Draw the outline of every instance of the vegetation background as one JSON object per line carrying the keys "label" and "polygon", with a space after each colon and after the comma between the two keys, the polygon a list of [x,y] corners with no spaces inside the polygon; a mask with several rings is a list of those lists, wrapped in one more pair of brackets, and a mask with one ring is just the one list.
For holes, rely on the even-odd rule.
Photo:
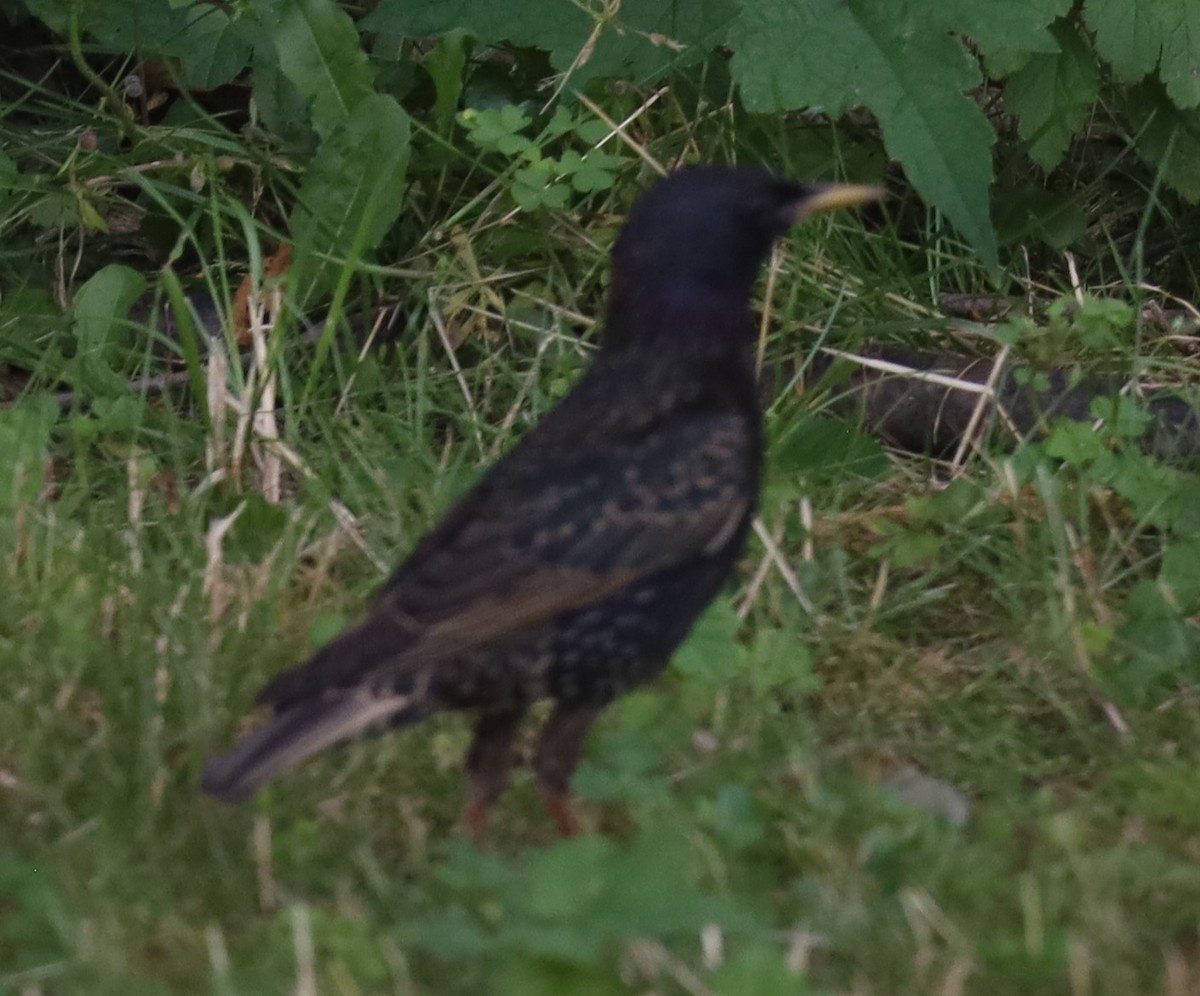
{"label": "vegetation background", "polygon": [[[1200,991],[1200,503],[1194,447],[1152,447],[1155,391],[1196,406],[1200,171],[1200,0],[623,0],[378,0],[0,0],[0,993],[688,993],[1186,994]],[[886,182],[893,195],[883,210],[810,224],[774,258],[760,296],[770,475],[757,529],[736,583],[703,620],[664,681],[619,703],[598,728],[578,780],[591,835],[557,842],[524,782],[499,807],[492,850],[480,854],[455,830],[467,729],[453,716],[313,762],[241,810],[198,794],[202,756],[229,740],[256,687],[337,630],[453,497],[568,389],[594,347],[609,245],[630,203],[660,172],[691,161],[764,163],[786,175]],[[942,387],[983,400],[961,442],[936,458],[886,447],[832,399],[881,344],[978,358],[991,373],[982,388],[950,373]],[[1022,429],[986,404],[1001,376],[1046,392],[1102,374],[1119,384],[1075,418]]]}

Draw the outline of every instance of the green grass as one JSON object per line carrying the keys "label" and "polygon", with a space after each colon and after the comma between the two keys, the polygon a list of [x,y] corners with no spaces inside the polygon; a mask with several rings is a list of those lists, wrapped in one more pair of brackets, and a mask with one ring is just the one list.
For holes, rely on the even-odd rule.
{"label": "green grass", "polygon": [[[935,294],[987,286],[980,268],[944,235],[840,216],[796,233],[774,279],[765,362],[772,471],[761,514],[801,595],[756,536],[733,583],[661,682],[620,702],[599,723],[578,778],[588,836],[559,843],[522,776],[497,809],[492,850],[479,855],[457,830],[466,724],[453,715],[313,761],[240,810],[201,796],[197,780],[204,755],[230,742],[256,688],[355,615],[382,577],[475,475],[554,404],[586,364],[614,228],[650,173],[628,152],[615,189],[559,211],[512,218],[503,174],[489,185],[463,150],[452,166],[415,171],[408,239],[391,266],[356,266],[353,305],[367,309],[381,291],[400,301],[391,342],[358,361],[355,349],[334,348],[319,372],[295,325],[279,324],[269,365],[279,384],[278,434],[299,460],[282,464],[280,500],[267,501],[260,443],[234,462],[235,414],[225,411],[223,448],[184,390],[60,409],[38,399],[73,367],[66,319],[52,306],[116,253],[115,240],[65,226],[58,243],[25,226],[5,238],[4,355],[37,358],[24,398],[0,414],[0,992],[27,993],[778,993],[1183,994],[1200,985],[1200,703],[1184,662],[1120,635],[1131,619],[1153,635],[1194,631],[1195,619],[1151,603],[1165,554],[1188,541],[1196,481],[1171,470],[1149,491],[1128,482],[1162,469],[1132,453],[1118,473],[1092,458],[1054,459],[1039,445],[969,457],[954,469],[856,443],[861,462],[843,460],[853,427],[819,421],[823,398],[797,390],[818,343],[852,349],[868,335],[919,343],[940,330]],[[179,214],[178,267],[230,299],[251,255],[238,213],[242,178],[213,179],[193,197],[184,172],[153,181]],[[701,135],[704,147],[737,152],[740,132],[719,116],[689,127],[666,100],[651,120],[650,152],[665,162]],[[911,769],[971,801],[965,825],[895,797],[888,779]],[[111,364],[129,378],[168,369],[150,328],[134,323],[115,346]],[[786,167],[788,136],[782,122],[769,138]],[[1085,281],[1117,267],[1100,250]],[[826,442],[804,451],[787,432]]]}

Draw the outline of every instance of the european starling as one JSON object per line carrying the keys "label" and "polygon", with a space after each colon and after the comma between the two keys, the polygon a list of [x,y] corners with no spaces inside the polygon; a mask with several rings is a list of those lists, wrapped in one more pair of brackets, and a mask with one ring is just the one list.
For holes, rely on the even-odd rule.
{"label": "european starling", "polygon": [[776,239],[808,214],[876,199],[877,188],[848,185],[805,185],[750,169],[691,168],[661,181],[637,202],[612,251],[612,287],[600,348],[592,365],[558,406],[483,477],[421,541],[378,593],[367,616],[303,663],[274,677],[256,700],[273,708],[273,716],[203,771],[204,790],[237,801],[310,756],[357,734],[411,724],[439,710],[470,710],[477,717],[466,763],[470,784],[467,824],[477,838],[484,836],[488,807],[507,786],[514,740],[529,704],[548,697],[554,704],[533,761],[540,797],[564,835],[575,831],[568,786],[594,718],[617,695],[656,676],[730,574],[743,549],[759,493],[763,438],[752,363],[756,328],[748,303],[757,274]]}

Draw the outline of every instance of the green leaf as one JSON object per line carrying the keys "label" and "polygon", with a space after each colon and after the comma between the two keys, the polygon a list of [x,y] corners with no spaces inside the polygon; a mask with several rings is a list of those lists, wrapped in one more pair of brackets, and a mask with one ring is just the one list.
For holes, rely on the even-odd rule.
{"label": "green leaf", "polygon": [[1175,518],[1179,488],[1179,479],[1172,470],[1159,464],[1135,449],[1126,448],[1112,453],[1106,449],[1091,471],[1130,504],[1135,513],[1149,524],[1158,527],[1165,527]]}
{"label": "green leaf", "polygon": [[214,5],[195,5],[188,10],[187,45],[181,58],[185,82],[190,86],[205,89],[215,88],[231,81],[247,66],[261,26],[249,17],[232,17],[223,9]]}
{"label": "green leaf", "polygon": [[319,906],[313,906],[310,911],[311,923],[315,942],[329,963],[338,965],[366,991],[380,991],[387,988],[386,983],[390,973],[388,964],[378,946],[373,927],[361,913],[349,912],[344,914],[328,911]]}
{"label": "green leaf", "polygon": [[243,562],[258,563],[267,557],[286,529],[290,520],[287,510],[281,505],[270,502],[260,494],[253,492],[245,496],[241,513],[233,524],[226,546],[225,556],[229,562]]}
{"label": "green leaf", "polygon": [[885,544],[887,554],[896,566],[903,569],[917,566],[925,562],[934,562],[941,547],[940,540],[935,533],[920,531],[904,531]]}
{"label": "green leaf", "polygon": [[1018,118],[1018,133],[1029,145],[1029,154],[1038,165],[1049,172],[1060,162],[1072,138],[1084,123],[1098,96],[1099,75],[1093,53],[1074,28],[1066,22],[1061,22],[1052,29],[1059,48],[1057,53],[1034,55],[1023,68],[1010,77],[1005,88],[1005,104]]}
{"label": "green leaf", "polygon": [[[96,397],[92,405],[89,419],[91,435],[127,435],[137,429],[144,419],[145,403],[143,398],[127,392],[113,397]],[[113,450],[121,450],[121,445],[115,442]]]}
{"label": "green leaf", "polygon": [[751,642],[743,651],[744,659],[739,668],[749,676],[756,695],[764,696],[783,688],[791,692],[806,692],[820,686],[820,681],[813,670],[811,653],[794,630],[778,628],[758,629]]}
{"label": "green leaf", "polygon": [[[75,6],[79,8],[81,29],[104,50],[116,53],[139,52],[181,57],[188,49],[187,25],[191,14],[190,10],[174,8],[160,0],[88,0]],[[63,27],[57,30],[65,33],[66,23]]]}
{"label": "green leaf", "polygon": [[333,640],[351,621],[349,616],[345,613],[330,611],[318,612],[311,617],[308,628],[308,646],[314,648],[320,648]]}
{"label": "green leaf", "polygon": [[[978,105],[965,94],[981,83],[978,63],[951,33],[958,8],[914,0],[868,0],[850,5],[837,0],[755,0],[746,4],[730,32],[729,43],[734,49],[733,72],[748,109],[765,112],[816,105],[835,117],[853,106],[866,105],[880,121],[889,155],[903,163],[908,177],[919,192],[953,222],[992,269],[997,265],[996,241],[989,215],[988,191],[993,175],[991,153],[994,131]],[[1019,40],[1044,16],[1032,3],[1007,4],[1009,33]]]}
{"label": "green leaf", "polygon": [[565,205],[569,197],[570,192],[566,184],[556,183],[554,177],[554,164],[552,160],[540,160],[527,167],[517,169],[513,176],[514,181],[510,191],[517,204],[525,211],[534,211],[543,206],[558,210]]}
{"label": "green leaf", "polygon": [[422,66],[432,79],[435,88],[434,119],[440,129],[445,130],[453,119],[463,88],[463,73],[466,62],[465,34],[461,31],[452,31],[441,37],[434,49],[423,59]]}
{"label": "green leaf", "polygon": [[459,121],[467,128],[469,140],[481,149],[497,151],[506,156],[515,156],[525,152],[534,146],[528,137],[518,134],[530,124],[530,119],[524,110],[516,105],[507,104],[500,107],[480,110],[468,109],[459,114]]}
{"label": "green leaf", "polygon": [[1030,184],[997,189],[992,205],[992,214],[996,219],[996,227],[1002,245],[1018,245],[1032,239],[1039,239],[1058,251],[1087,237],[1087,217],[1079,206],[1082,197]]}
{"label": "green leaf", "polygon": [[492,941],[468,915],[461,907],[453,907],[447,911],[415,925],[414,930],[414,942],[442,960],[452,961],[476,956],[492,947]]}
{"label": "green leaf", "polygon": [[613,184],[615,171],[620,164],[620,160],[598,149],[594,149],[582,156],[574,150],[566,150],[558,162],[558,170],[561,174],[569,177],[572,187],[580,193],[609,189]]}
{"label": "green leaf", "polygon": [[575,127],[575,134],[584,145],[594,146],[609,135],[611,128],[609,124],[599,118],[586,118]]}
{"label": "green leaf", "polygon": [[730,846],[738,849],[754,846],[762,840],[764,833],[763,821],[751,796],[742,785],[724,785],[718,792],[713,802],[710,820],[713,830]]}
{"label": "green leaf", "polygon": [[56,870],[36,861],[31,861],[7,848],[0,852],[0,894],[5,897],[5,915],[0,918],[0,949],[6,952],[5,973],[10,976],[24,972],[34,975],[46,964],[59,963],[70,957],[71,937],[75,923],[70,902],[63,897]]}
{"label": "green leaf", "polygon": [[283,0],[278,24],[274,33],[274,44],[282,71],[310,103],[313,127],[322,139],[328,139],[373,92],[372,72],[353,21],[333,0]]}
{"label": "green leaf", "polygon": [[1187,537],[1200,536],[1200,476],[1193,475],[1185,476],[1179,477],[1179,487],[1171,524],[1172,531],[1178,536]]}
{"label": "green leaf", "polygon": [[1200,0],[1088,0],[1084,8],[1084,19],[1094,33],[1097,52],[1110,63],[1116,76],[1124,82],[1137,82],[1156,68],[1167,94],[1177,107],[1187,109],[1200,105],[1200,68],[1197,55],[1200,50]]}
{"label": "green leaf", "polygon": [[[1114,298],[1103,298],[1085,294],[1071,320],[1071,331],[1084,349],[1099,349],[1119,345],[1124,337],[1122,334],[1132,329],[1134,318],[1133,308],[1127,302]],[[1059,306],[1057,301],[1051,310]],[[1059,299],[1065,303],[1067,299]]]}
{"label": "green leaf", "polygon": [[276,135],[295,146],[309,150],[315,147],[314,133],[309,124],[310,110],[307,100],[294,83],[285,75],[280,66],[278,54],[273,44],[256,44],[252,59],[252,72],[254,105],[265,126]]}
{"label": "green leaf", "polygon": [[799,996],[808,991],[801,976],[790,971],[780,950],[761,943],[740,952],[714,972],[708,982],[714,996]]}
{"label": "green leaf", "polygon": [[503,996],[621,996],[630,992],[613,969],[560,962],[556,960],[519,955],[504,959],[501,967],[495,974],[495,992]]}
{"label": "green leaf", "polygon": [[1084,9],[1084,20],[1094,33],[1096,49],[1111,66],[1116,77],[1123,82],[1136,82],[1154,70],[1158,63],[1162,45],[1160,18],[1157,9],[1160,0],[1087,0]]}
{"label": "green leaf", "polygon": [[551,919],[576,916],[595,902],[605,888],[605,864],[613,859],[614,847],[603,838],[588,836],[565,841],[539,854],[530,865],[528,885],[528,908],[534,915]]}
{"label": "green leaf", "polygon": [[62,190],[51,190],[31,204],[29,211],[29,221],[36,226],[48,228],[55,228],[72,226],[80,221],[80,200],[68,191]]}
{"label": "green leaf", "polygon": [[1126,621],[1117,631],[1117,637],[1135,654],[1137,665],[1153,668],[1145,675],[1145,683],[1163,677],[1162,672],[1154,670],[1153,666],[1173,670],[1185,667],[1195,669],[1200,657],[1200,633],[1188,622],[1177,617],[1155,618],[1137,616]]}
{"label": "green leaf", "polygon": [[524,0],[520,5],[486,0],[383,0],[360,22],[363,30],[395,30],[414,37],[439,36],[459,28],[487,43],[503,41],[548,51],[553,68],[566,74],[565,85],[570,89],[582,89],[591,79],[615,76],[642,82],[662,75],[673,67],[697,60],[704,54],[724,42],[726,31],[736,12],[735,0],[640,0],[636,3],[591,5],[560,0]]}
{"label": "green leaf", "polygon": [[41,492],[47,464],[51,431],[59,416],[57,405],[52,397],[44,395],[39,398],[31,397],[16,403],[13,407],[0,411],[0,507],[6,514],[0,517],[0,530],[7,532],[13,524],[11,514],[21,507],[36,500]]}
{"label": "green leaf", "polygon": [[1154,421],[1154,416],[1141,407],[1135,398],[1123,395],[1116,395],[1111,397],[1094,397],[1089,404],[1089,411],[1094,417],[1105,420],[1107,432],[1124,439],[1138,438]]}
{"label": "green leaf", "polygon": [[1124,93],[1124,109],[1135,131],[1135,145],[1139,155],[1162,171],[1163,181],[1192,203],[1200,202],[1200,110],[1179,110],[1169,99],[1159,81],[1149,81]]}
{"label": "green leaf", "polygon": [[736,669],[735,637],[742,624],[728,600],[717,600],[698,620],[689,636],[673,657],[673,668],[682,674],[716,684],[724,682]]}
{"label": "green leaf", "polygon": [[128,328],[127,315],[132,304],[145,289],[146,279],[132,268],[118,264],[110,264],[97,272],[80,288],[73,302],[73,331],[76,342],[76,373],[84,390],[104,394],[120,393],[126,382],[113,369],[116,351],[124,339]]}
{"label": "green leaf", "polygon": [[889,465],[886,453],[878,442],[849,421],[817,415],[803,414],[784,426],[779,435],[768,447],[768,472],[772,479],[794,483],[798,477],[803,485],[814,486],[853,475],[875,480],[887,473]]}
{"label": "green leaf", "polygon": [[1046,26],[1071,12],[1074,0],[1007,0],[1003,3],[981,2],[977,0],[942,0],[928,4],[928,14],[932,21],[955,33],[971,38],[986,52],[998,50],[1053,53],[1058,45]]}
{"label": "green leaf", "polygon": [[1044,444],[1045,452],[1052,457],[1062,460],[1069,464],[1077,466],[1084,465],[1105,455],[1107,451],[1104,441],[1092,428],[1088,423],[1068,420],[1061,420],[1056,422]]}
{"label": "green leaf", "polygon": [[1200,536],[1187,541],[1177,542],[1169,548],[1164,556],[1159,580],[1169,589],[1180,612],[1188,615],[1200,610]]}
{"label": "green leaf", "polygon": [[606,868],[604,893],[597,902],[587,922],[601,934],[617,939],[645,935],[691,933],[712,922],[736,925],[744,918],[735,909],[698,889],[693,883],[684,838],[671,827],[658,832],[647,832],[640,835],[627,850],[617,855]]}
{"label": "green leaf", "polygon": [[291,274],[299,286],[308,286],[317,267],[315,253],[327,253],[334,258],[355,257],[376,247],[395,221],[403,204],[404,182],[410,151],[409,119],[392,97],[375,93],[359,103],[348,120],[329,134],[306,171],[291,222],[296,251]]}
{"label": "green leaf", "polygon": [[1176,105],[1183,109],[1200,107],[1200,19],[1200,0],[1158,0],[1164,27],[1164,34],[1159,74],[1168,94]]}
{"label": "green leaf", "polygon": [[0,212],[8,213],[10,204],[16,201],[24,192],[20,187],[20,172],[14,160],[0,152]]}

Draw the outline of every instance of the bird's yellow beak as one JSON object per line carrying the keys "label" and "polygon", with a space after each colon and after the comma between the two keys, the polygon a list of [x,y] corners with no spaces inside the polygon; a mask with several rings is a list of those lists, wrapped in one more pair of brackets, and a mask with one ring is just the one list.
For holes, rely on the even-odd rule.
{"label": "bird's yellow beak", "polygon": [[827,184],[813,187],[811,192],[796,204],[794,211],[794,222],[799,222],[817,213],[856,206],[881,200],[886,194],[881,186],[854,184]]}

